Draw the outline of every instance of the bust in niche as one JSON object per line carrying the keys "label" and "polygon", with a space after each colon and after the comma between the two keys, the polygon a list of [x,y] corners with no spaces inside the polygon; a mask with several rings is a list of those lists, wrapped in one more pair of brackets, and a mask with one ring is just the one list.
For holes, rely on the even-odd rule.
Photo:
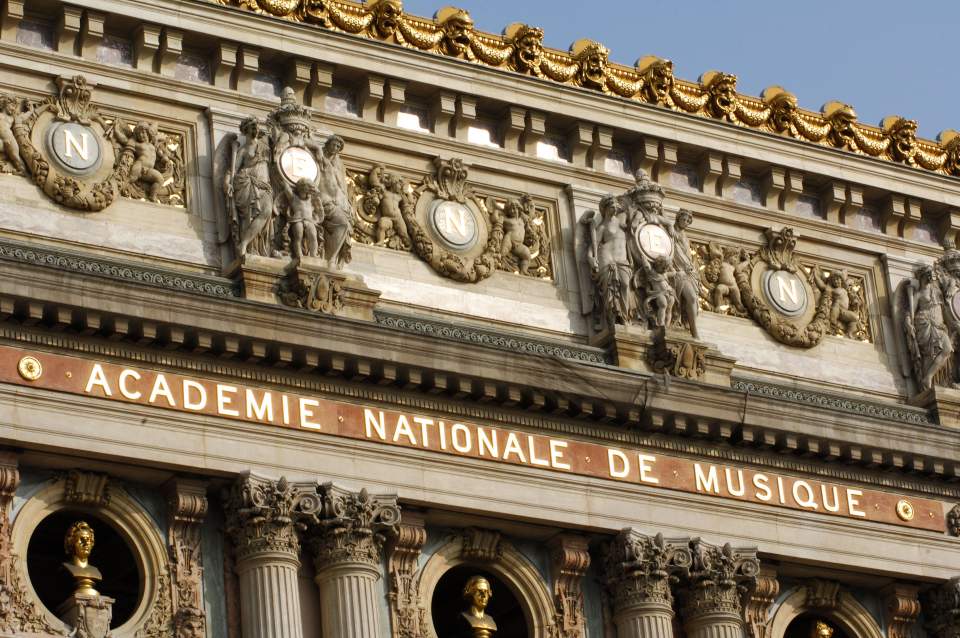
{"label": "bust in niche", "polygon": [[102,579],[102,574],[97,568],[89,564],[89,558],[95,543],[95,536],[94,531],[90,525],[84,521],[77,521],[68,529],[64,541],[64,548],[69,560],[63,563],[63,567],[73,578],[76,585],[75,594],[83,596],[99,596],[99,592],[93,586]]}
{"label": "bust in niche", "polygon": [[493,618],[484,612],[492,595],[492,589],[488,580],[481,576],[477,575],[471,577],[466,584],[463,591],[463,598],[468,604],[468,608],[461,614],[469,630],[465,635],[474,638],[491,638],[497,630],[497,626]]}

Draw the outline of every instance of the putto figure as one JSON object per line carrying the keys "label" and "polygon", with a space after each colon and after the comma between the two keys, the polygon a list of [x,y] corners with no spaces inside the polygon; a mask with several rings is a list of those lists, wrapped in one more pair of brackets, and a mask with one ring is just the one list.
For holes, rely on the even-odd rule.
{"label": "putto figure", "polygon": [[462,612],[462,616],[469,627],[470,631],[466,635],[472,638],[491,638],[497,630],[497,625],[493,618],[485,612],[487,606],[492,596],[492,589],[488,580],[482,576],[477,575],[470,578],[464,587],[463,596],[468,605],[467,611]]}
{"label": "putto figure", "polygon": [[329,266],[338,269],[350,261],[350,237],[353,225],[353,211],[347,188],[347,176],[339,155],[345,143],[338,135],[321,136],[311,128],[310,110],[298,103],[292,89],[283,90],[280,106],[263,120],[251,117],[244,120],[240,128],[242,141],[235,135],[230,142],[223,185],[234,247],[240,260],[248,255],[268,257],[289,257],[297,262],[304,257],[325,258]]}

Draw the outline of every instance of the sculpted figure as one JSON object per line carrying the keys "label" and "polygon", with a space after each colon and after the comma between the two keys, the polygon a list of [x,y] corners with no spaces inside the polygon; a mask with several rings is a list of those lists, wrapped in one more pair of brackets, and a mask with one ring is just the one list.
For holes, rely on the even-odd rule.
{"label": "sculpted figure", "polygon": [[659,328],[669,327],[672,323],[673,309],[677,301],[677,296],[670,284],[670,265],[668,259],[662,256],[654,259],[652,264],[645,260],[642,262],[646,277],[644,307],[648,316],[652,317],[655,326]]}
{"label": "sculpted figure", "polygon": [[192,607],[188,607],[179,609],[175,619],[175,630],[174,634],[175,638],[205,638],[206,634],[204,616],[200,610]]}
{"label": "sculpted figure", "polygon": [[655,104],[669,104],[674,83],[673,64],[670,60],[652,56],[648,56],[637,61],[637,69],[644,79],[641,94],[645,101]]}
{"label": "sculpted figure", "polygon": [[832,328],[837,331],[842,331],[847,337],[855,339],[864,330],[856,304],[859,302],[859,297],[851,298],[848,279],[845,273],[841,271],[834,271],[825,280],[822,276],[819,266],[815,266],[813,272],[815,282],[821,293],[829,296],[829,317]]}
{"label": "sculpted figure", "polygon": [[291,253],[294,259],[299,259],[303,256],[314,257],[319,255],[319,240],[317,227],[323,220],[323,212],[321,207],[319,211],[315,210],[314,202],[317,192],[313,182],[306,178],[301,178],[292,188],[286,180],[282,181],[289,205],[288,227],[291,243]]}
{"label": "sculpted figure", "polygon": [[390,38],[397,32],[403,12],[402,3],[398,0],[375,0],[368,3],[373,14],[373,21],[370,28],[374,36],[384,39]]}
{"label": "sculpted figure", "polygon": [[630,324],[637,316],[637,299],[633,283],[634,268],[629,253],[629,223],[621,199],[609,193],[600,202],[600,220],[595,225],[592,213],[583,219],[589,230],[587,260],[595,288],[596,302],[609,324]]}
{"label": "sculpted figure", "polygon": [[227,199],[228,213],[231,217],[238,256],[249,254],[272,256],[272,228],[270,223],[274,213],[274,194],[270,179],[271,150],[263,123],[251,115],[242,122],[240,128],[245,140],[241,146],[235,140],[223,186]]}
{"label": "sculpted figure", "polygon": [[708,246],[709,260],[704,270],[704,279],[712,288],[707,299],[715,312],[721,312],[725,309],[733,309],[744,314],[747,309],[743,306],[740,290],[735,277],[737,267],[744,258],[743,250],[726,248],[712,241]]}
{"label": "sculpted figure", "polygon": [[135,184],[140,183],[143,187],[148,199],[153,202],[159,203],[159,191],[163,187],[165,179],[163,174],[158,168],[158,163],[165,160],[163,148],[158,142],[158,133],[155,124],[140,121],[135,126],[130,137],[123,132],[121,123],[118,119],[113,130],[113,135],[116,141],[133,149],[134,155],[134,160],[129,173],[128,181]]}
{"label": "sculpted figure", "polygon": [[693,219],[692,212],[682,208],[678,213],[672,228],[672,238],[674,243],[673,258],[673,265],[674,271],[673,280],[674,288],[681,311],[681,316],[694,338],[699,338],[696,320],[699,310],[700,284],[699,270],[692,257],[689,243],[685,231],[692,223]]}
{"label": "sculpted figure", "polygon": [[69,572],[76,582],[75,593],[86,596],[99,596],[98,592],[94,588],[95,583],[102,579],[102,575],[98,569],[89,564],[89,558],[95,543],[95,536],[94,531],[89,524],[83,521],[77,521],[69,528],[64,539],[64,549],[69,561],[63,563],[64,568]]}
{"label": "sculpted figure", "polygon": [[461,613],[470,630],[469,635],[473,638],[491,638],[497,630],[497,626],[493,618],[484,612],[492,595],[492,589],[488,580],[481,576],[473,576],[467,582],[463,591],[463,596],[468,604],[468,609]]}
{"label": "sculpted figure", "polygon": [[710,97],[707,106],[708,112],[714,117],[722,119],[732,120],[735,116],[738,102],[736,88],[737,76],[717,71],[711,71],[704,74],[701,78],[701,83]]}
{"label": "sculpted figure", "polygon": [[339,269],[350,260],[350,249],[349,238],[352,231],[353,219],[352,207],[348,194],[346,172],[339,155],[344,145],[343,138],[333,134],[326,141],[319,157],[320,165],[319,194],[323,209],[323,225],[325,232],[324,250],[326,259],[331,266]]}
{"label": "sculpted figure", "polygon": [[827,624],[821,621],[817,621],[813,629],[811,638],[831,638],[834,634],[834,629]]}
{"label": "sculpted figure", "polygon": [[587,39],[577,40],[571,47],[570,52],[577,65],[577,70],[575,78],[577,84],[584,87],[602,90],[606,87],[606,69],[608,62],[609,50],[601,44]]}
{"label": "sculpted figure", "polygon": [[541,72],[540,68],[543,56],[543,43],[544,31],[540,28],[518,23],[506,27],[505,34],[513,46],[513,52],[510,61],[511,69],[521,73],[529,73],[540,76]]}
{"label": "sculpted figure", "polygon": [[926,390],[932,386],[937,375],[949,362],[954,349],[945,321],[942,295],[933,266],[923,266],[918,270],[915,281],[910,283],[906,290],[906,307],[904,317],[904,328],[915,377],[921,390]]}
{"label": "sculpted figure", "polygon": [[383,180],[383,185],[379,209],[380,217],[377,230],[378,234],[377,242],[382,245],[386,240],[388,231],[395,233],[400,239],[403,246],[410,246],[410,239],[405,220],[402,215],[402,205],[405,199],[404,192],[404,181],[399,175],[385,174]]}
{"label": "sculpted figure", "polygon": [[528,269],[531,257],[531,253],[529,247],[525,245],[526,231],[526,222],[524,218],[522,206],[518,200],[509,200],[504,207],[503,229],[504,235],[501,247],[501,253],[505,255],[511,255],[518,261],[518,268],[521,274],[528,274]]}
{"label": "sculpted figure", "polygon": [[20,108],[20,100],[12,95],[0,94],[0,168],[7,164],[12,165],[12,172],[19,174],[26,174],[26,168],[20,156],[20,147],[13,134],[12,129]]}
{"label": "sculpted figure", "polygon": [[635,174],[635,186],[629,190],[627,194],[640,217],[634,216],[633,225],[638,226],[641,222],[655,223],[667,229],[669,225],[666,218],[662,214],[662,202],[664,195],[662,187],[651,179],[643,169],[638,169]]}
{"label": "sculpted figure", "polygon": [[446,7],[437,11],[436,18],[441,26],[443,33],[442,47],[445,54],[456,57],[464,56],[468,51],[471,41],[471,33],[475,22],[466,10],[453,7]]}
{"label": "sculpted figure", "polygon": [[834,101],[826,103],[822,108],[822,112],[830,127],[829,142],[836,147],[857,150],[857,139],[855,127],[858,116],[852,106],[839,102]]}

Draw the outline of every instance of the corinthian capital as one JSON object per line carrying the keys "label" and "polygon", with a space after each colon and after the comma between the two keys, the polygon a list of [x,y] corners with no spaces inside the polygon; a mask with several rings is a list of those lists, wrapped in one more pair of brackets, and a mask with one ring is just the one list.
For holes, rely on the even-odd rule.
{"label": "corinthian capital", "polygon": [[759,571],[759,562],[756,557],[756,550],[735,550],[728,544],[721,547],[709,544],[699,539],[690,540],[691,563],[686,586],[681,589],[682,612],[687,623],[705,614],[727,614],[733,617],[741,618],[743,594],[753,587]]}
{"label": "corinthian capital", "polygon": [[387,537],[394,534],[401,517],[396,495],[370,495],[365,488],[358,492],[353,492],[337,487],[330,482],[320,486],[322,511],[310,539],[318,571],[330,566],[343,563],[365,563],[376,566],[380,565],[383,546]]}
{"label": "corinthian capital", "polygon": [[925,619],[925,626],[932,638],[954,638],[960,635],[960,577],[956,577],[927,592],[923,599],[923,611]]}
{"label": "corinthian capital", "polygon": [[232,536],[239,561],[262,552],[281,552],[298,556],[300,548],[298,534],[317,520],[321,505],[316,483],[290,483],[285,477],[275,480],[248,473],[224,493],[227,529]]}
{"label": "corinthian capital", "polygon": [[666,542],[661,533],[653,537],[644,535],[631,528],[625,528],[613,540],[605,557],[605,571],[608,589],[611,593],[615,610],[641,603],[657,603],[667,606],[672,605],[671,583],[676,581],[678,574],[685,573],[691,562],[690,550],[685,545]]}

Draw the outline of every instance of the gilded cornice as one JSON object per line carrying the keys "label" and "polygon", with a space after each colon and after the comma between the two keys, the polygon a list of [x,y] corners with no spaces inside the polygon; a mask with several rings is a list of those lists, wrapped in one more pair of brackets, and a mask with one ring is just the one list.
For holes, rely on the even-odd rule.
{"label": "gilded cornice", "polygon": [[600,43],[586,39],[577,40],[566,52],[543,46],[544,30],[517,22],[506,27],[502,36],[476,30],[468,11],[445,6],[431,19],[405,14],[401,0],[370,0],[364,4],[345,0],[211,0],[216,3],[440,55],[683,112],[812,143],[953,176],[960,176],[960,133],[945,129],[935,141],[917,138],[917,121],[899,116],[886,117],[879,127],[862,124],[852,106],[836,101],[825,104],[819,113],[799,108],[796,96],[779,86],[767,87],[758,98],[736,92],[737,75],[708,70],[696,83],[674,77],[672,61],[651,55],[638,60],[634,68],[609,62],[609,50]]}

